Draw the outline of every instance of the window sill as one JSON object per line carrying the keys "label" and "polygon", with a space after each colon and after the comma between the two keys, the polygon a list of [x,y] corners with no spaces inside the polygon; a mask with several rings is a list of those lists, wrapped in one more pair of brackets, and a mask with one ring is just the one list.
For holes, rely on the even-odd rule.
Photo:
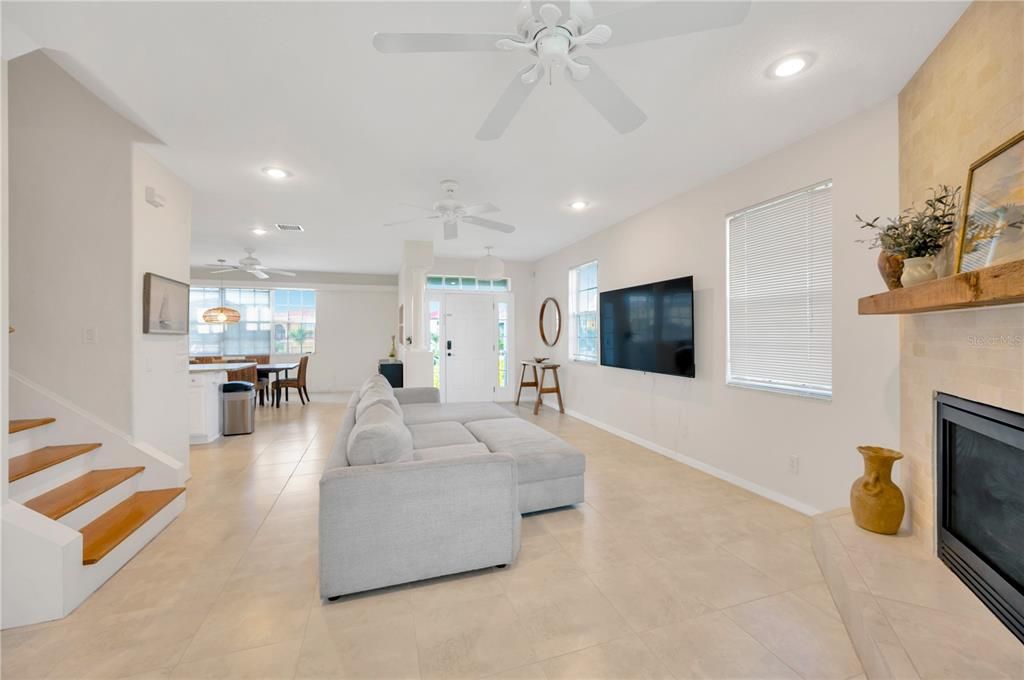
{"label": "window sill", "polygon": [[819,401],[832,402],[832,393],[799,388],[782,386],[749,382],[731,381],[726,380],[726,385],[729,387],[752,390],[805,398]]}
{"label": "window sill", "polygon": [[599,362],[595,359],[583,359],[574,357],[569,359],[570,363],[585,365],[597,366]]}

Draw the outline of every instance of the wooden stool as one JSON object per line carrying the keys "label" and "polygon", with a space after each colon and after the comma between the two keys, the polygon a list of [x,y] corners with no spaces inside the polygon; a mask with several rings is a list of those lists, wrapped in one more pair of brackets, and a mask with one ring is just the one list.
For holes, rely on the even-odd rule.
{"label": "wooden stool", "polygon": [[[536,416],[542,403],[542,395],[549,393],[556,394],[560,413],[565,414],[557,371],[559,364],[539,363],[531,361],[521,361],[522,369],[519,387],[517,393],[515,404],[519,406],[521,393],[524,387],[534,387],[538,390],[533,412]],[[554,386],[550,387],[544,387],[545,377],[548,370],[553,374]],[[533,376],[533,381],[526,381],[526,374],[527,368],[532,368]],[[538,368],[542,369],[538,379]]]}

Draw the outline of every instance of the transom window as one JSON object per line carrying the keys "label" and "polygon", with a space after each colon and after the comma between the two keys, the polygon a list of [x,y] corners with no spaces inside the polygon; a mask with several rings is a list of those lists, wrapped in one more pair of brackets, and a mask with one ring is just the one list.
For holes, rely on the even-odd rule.
{"label": "transom window", "polygon": [[728,349],[727,384],[778,391],[829,399],[832,394],[832,211],[831,180],[813,186],[735,213],[727,218],[728,246]]}
{"label": "transom window", "polygon": [[569,276],[569,328],[570,344],[569,351],[570,359],[577,361],[596,363],[598,359],[598,265],[596,260],[570,269]]}
{"label": "transom window", "polygon": [[497,291],[510,291],[510,280],[506,278],[488,280],[471,277],[432,275],[426,278],[426,288],[438,290],[438,289],[462,291],[482,291],[486,292]]}
{"label": "transom window", "polygon": [[[316,293],[312,290],[241,288],[193,287],[190,291],[190,323],[189,354],[199,356],[238,356],[260,354],[295,354],[313,352],[315,347]],[[202,320],[204,310],[217,306],[227,306],[239,311],[242,319],[236,324],[210,324]]]}

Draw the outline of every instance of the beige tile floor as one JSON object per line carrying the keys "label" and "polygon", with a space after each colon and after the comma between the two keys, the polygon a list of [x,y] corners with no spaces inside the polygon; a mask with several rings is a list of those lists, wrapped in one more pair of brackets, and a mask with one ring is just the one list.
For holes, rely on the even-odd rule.
{"label": "beige tile floor", "polygon": [[336,603],[321,603],[317,589],[317,482],[345,405],[318,399],[309,405],[259,410],[257,434],[193,449],[187,511],[73,614],[61,621],[2,632],[2,678],[508,678],[852,678],[863,673],[810,550],[810,519],[569,417],[547,410],[536,418],[525,408],[518,412],[571,442],[588,455],[586,504],[524,517],[522,551],[514,565],[344,598]]}

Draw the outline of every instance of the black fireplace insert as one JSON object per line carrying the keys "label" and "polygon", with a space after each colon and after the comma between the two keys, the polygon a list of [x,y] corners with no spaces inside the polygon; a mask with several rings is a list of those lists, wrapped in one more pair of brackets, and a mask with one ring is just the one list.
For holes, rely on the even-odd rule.
{"label": "black fireplace insert", "polygon": [[1020,640],[1024,643],[1024,415],[938,392],[936,399],[937,497],[938,556]]}

